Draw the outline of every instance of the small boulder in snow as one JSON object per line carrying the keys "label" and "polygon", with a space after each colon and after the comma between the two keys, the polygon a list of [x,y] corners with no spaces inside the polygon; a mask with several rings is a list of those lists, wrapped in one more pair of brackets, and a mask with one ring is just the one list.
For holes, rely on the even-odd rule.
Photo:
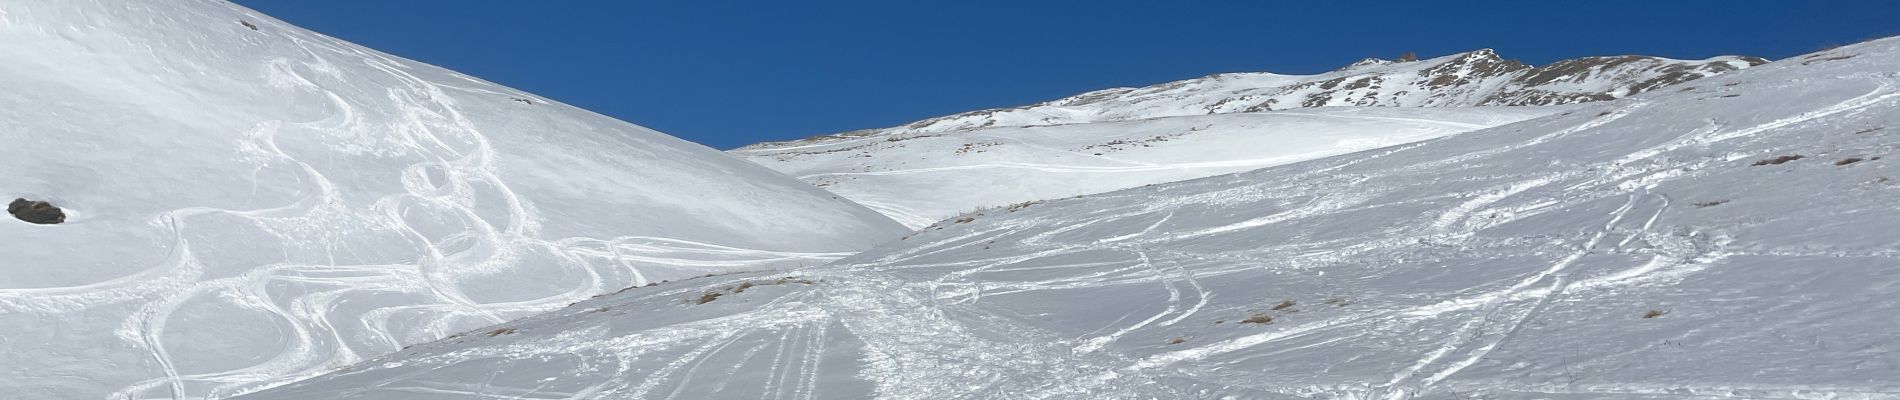
{"label": "small boulder in snow", "polygon": [[64,222],[66,217],[62,209],[43,201],[32,201],[22,198],[18,198],[10,203],[7,209],[8,213],[23,221],[36,224],[58,224]]}

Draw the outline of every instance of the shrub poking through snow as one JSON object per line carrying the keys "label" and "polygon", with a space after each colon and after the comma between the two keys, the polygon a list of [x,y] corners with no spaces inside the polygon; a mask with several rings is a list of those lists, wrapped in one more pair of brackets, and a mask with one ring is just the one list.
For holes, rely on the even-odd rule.
{"label": "shrub poking through snow", "polygon": [[502,327],[491,330],[485,334],[490,337],[494,337],[504,335],[510,335],[516,333],[518,329],[511,327]]}
{"label": "shrub poking through snow", "polygon": [[1185,342],[1185,338],[1183,337],[1175,337],[1168,342],[1168,344],[1180,344]]}
{"label": "shrub poking through snow", "polygon": [[1270,315],[1263,313],[1257,313],[1241,321],[1241,323],[1262,324],[1270,324],[1275,319]]}
{"label": "shrub poking through snow", "polygon": [[1709,201],[1694,203],[1693,206],[1700,208],[1704,208],[1716,206],[1724,204],[1730,201],[1728,200],[1717,200],[1713,201]]}
{"label": "shrub poking through snow", "polygon": [[1838,166],[1842,166],[1859,162],[1864,160],[1862,158],[1856,157],[1849,157],[1836,161],[1834,164]]}
{"label": "shrub poking through snow", "polygon": [[1656,310],[1648,310],[1641,318],[1647,319],[1651,319],[1659,317],[1668,313],[1666,311]]}
{"label": "shrub poking through snow", "polygon": [[694,300],[694,304],[705,304],[717,300],[723,296],[730,294],[738,294],[755,287],[771,285],[782,285],[790,283],[797,283],[810,285],[818,282],[816,281],[793,277],[783,277],[772,280],[752,281],[747,281],[728,287],[703,292],[698,298]]}
{"label": "shrub poking through snow", "polygon": [[1296,305],[1296,302],[1290,299],[1288,299],[1275,305],[1270,309],[1277,311],[1282,311],[1287,310],[1291,308]]}

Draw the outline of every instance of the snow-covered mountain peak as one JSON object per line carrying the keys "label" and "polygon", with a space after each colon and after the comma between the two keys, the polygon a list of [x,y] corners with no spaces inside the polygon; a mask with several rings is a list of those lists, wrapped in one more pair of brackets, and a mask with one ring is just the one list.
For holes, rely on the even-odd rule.
{"label": "snow-covered mountain peak", "polygon": [[1369,57],[1350,64],[1336,71],[1346,71],[1370,67],[1388,65],[1399,62],[1392,60],[1387,60],[1374,57]]}
{"label": "snow-covered mountain peak", "polygon": [[1418,61],[1416,53],[1411,52],[1407,52],[1394,59],[1389,60],[1375,57],[1365,58],[1350,64],[1336,71],[1345,71],[1359,68],[1389,65],[1399,63],[1405,63]]}

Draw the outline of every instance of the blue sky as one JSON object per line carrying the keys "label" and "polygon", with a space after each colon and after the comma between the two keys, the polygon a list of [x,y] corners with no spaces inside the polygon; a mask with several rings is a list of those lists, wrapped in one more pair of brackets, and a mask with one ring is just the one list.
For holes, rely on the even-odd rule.
{"label": "blue sky", "polygon": [[1900,1],[1321,1],[1299,2],[1239,1],[764,1],[236,0],[241,4],[316,31],[405,57],[443,66],[723,149],[756,142],[902,124],[927,117],[977,109],[1021,105],[1101,88],[1144,85],[1223,72],[1317,73],[1369,56],[1393,57],[1409,50],[1426,57],[1484,48],[1533,64],[1586,55],[1642,54],[1681,58],[1736,54],[1781,58],[1900,32]]}

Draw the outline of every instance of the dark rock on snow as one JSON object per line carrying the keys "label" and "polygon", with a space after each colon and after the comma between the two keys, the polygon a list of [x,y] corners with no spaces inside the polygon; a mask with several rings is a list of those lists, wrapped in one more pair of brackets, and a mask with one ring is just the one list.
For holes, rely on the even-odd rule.
{"label": "dark rock on snow", "polygon": [[10,203],[7,209],[8,213],[23,221],[36,224],[58,224],[64,222],[66,217],[62,209],[43,201],[32,201],[22,198],[18,198]]}

